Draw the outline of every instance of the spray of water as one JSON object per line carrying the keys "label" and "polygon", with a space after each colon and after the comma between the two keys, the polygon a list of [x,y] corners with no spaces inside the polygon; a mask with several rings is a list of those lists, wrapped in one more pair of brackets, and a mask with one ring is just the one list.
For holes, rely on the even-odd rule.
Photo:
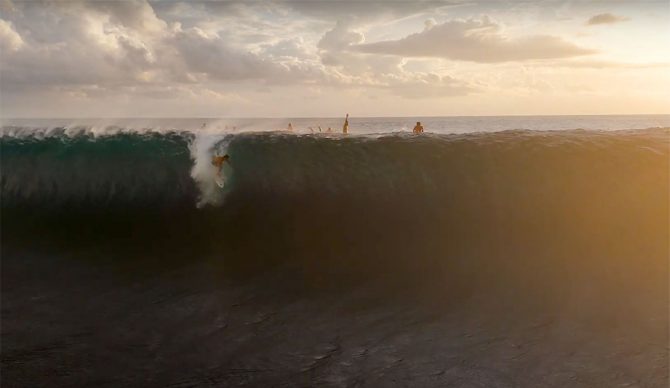
{"label": "spray of water", "polygon": [[[213,156],[226,154],[228,144],[233,137],[217,130],[203,128],[196,132],[194,137],[189,146],[191,157],[193,161],[193,165],[190,174],[197,186],[200,192],[200,196],[197,203],[197,207],[201,208],[207,205],[219,205],[223,202],[224,196],[224,190],[216,184],[217,176],[217,169],[212,163]],[[224,186],[227,178],[223,176]]]}

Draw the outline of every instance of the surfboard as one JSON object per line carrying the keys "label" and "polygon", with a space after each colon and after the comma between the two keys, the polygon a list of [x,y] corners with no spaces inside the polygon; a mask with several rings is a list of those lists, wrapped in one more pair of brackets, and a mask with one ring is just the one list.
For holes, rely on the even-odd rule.
{"label": "surfboard", "polygon": [[215,179],[215,183],[221,188],[223,188],[225,183],[224,178],[220,176],[216,176]]}

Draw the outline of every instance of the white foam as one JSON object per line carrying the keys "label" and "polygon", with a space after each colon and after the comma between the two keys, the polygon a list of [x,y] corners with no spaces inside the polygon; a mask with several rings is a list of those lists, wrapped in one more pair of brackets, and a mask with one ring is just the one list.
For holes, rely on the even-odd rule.
{"label": "white foam", "polygon": [[225,154],[231,137],[224,141],[225,135],[219,131],[214,131],[204,128],[196,133],[189,146],[190,153],[193,161],[193,165],[190,174],[197,186],[200,192],[200,196],[197,205],[200,208],[206,205],[217,205],[221,204],[224,198],[224,190],[216,184],[216,167],[212,165],[211,161],[215,153]]}

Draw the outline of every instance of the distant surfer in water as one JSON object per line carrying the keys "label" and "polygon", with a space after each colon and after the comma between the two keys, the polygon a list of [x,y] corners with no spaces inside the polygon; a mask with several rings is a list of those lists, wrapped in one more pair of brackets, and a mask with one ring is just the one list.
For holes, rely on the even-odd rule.
{"label": "distant surfer in water", "polygon": [[420,134],[424,132],[424,129],[420,122],[417,122],[415,127],[413,129],[413,133],[416,134]]}
{"label": "distant surfer in water", "polygon": [[348,133],[349,126],[348,119],[349,115],[347,112],[346,116],[345,121],[343,125],[343,133],[346,134]]}
{"label": "distant surfer in water", "polygon": [[218,177],[221,177],[221,173],[224,163],[228,163],[229,157],[228,153],[222,156],[214,156],[211,163],[216,167],[217,171],[216,173]]}
{"label": "distant surfer in water", "polygon": [[288,131],[293,131],[293,127],[291,123],[289,121],[288,126]]}

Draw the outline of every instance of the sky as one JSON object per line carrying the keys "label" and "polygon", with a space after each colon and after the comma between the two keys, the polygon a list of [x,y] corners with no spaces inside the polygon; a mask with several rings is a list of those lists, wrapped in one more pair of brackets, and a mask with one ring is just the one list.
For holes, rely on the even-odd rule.
{"label": "sky", "polygon": [[568,114],[670,114],[670,1],[650,1],[318,1],[183,2],[179,1],[34,1],[0,0],[0,116],[7,117],[336,117],[348,112],[353,116],[563,115]]}

